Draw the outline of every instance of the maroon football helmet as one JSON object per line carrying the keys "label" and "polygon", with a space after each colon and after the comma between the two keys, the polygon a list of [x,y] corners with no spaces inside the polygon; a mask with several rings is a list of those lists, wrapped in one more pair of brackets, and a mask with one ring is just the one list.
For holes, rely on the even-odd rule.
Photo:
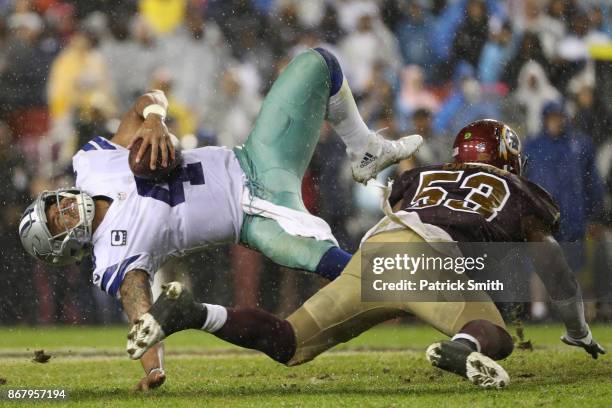
{"label": "maroon football helmet", "polygon": [[492,119],[483,119],[471,123],[466,126],[457,134],[453,147],[453,155],[455,163],[485,163],[513,173],[520,176],[522,172],[522,162],[521,143],[516,133],[507,125],[499,121]]}

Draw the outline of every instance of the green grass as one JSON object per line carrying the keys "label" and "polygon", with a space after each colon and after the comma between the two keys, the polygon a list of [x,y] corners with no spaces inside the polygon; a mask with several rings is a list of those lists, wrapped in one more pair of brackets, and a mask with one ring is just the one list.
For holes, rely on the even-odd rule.
{"label": "green grass", "polygon": [[[195,406],[227,407],[240,406],[392,407],[481,406],[510,407],[525,406],[612,407],[612,361],[609,355],[595,361],[580,350],[562,345],[558,340],[560,326],[526,327],[526,337],[531,339],[535,348],[533,352],[517,350],[511,357],[502,363],[512,377],[510,387],[504,391],[480,390],[459,377],[431,368],[424,358],[424,347],[442,337],[429,327],[417,326],[385,325],[372,330],[305,365],[293,368],[286,368],[257,353],[247,352],[228,345],[209,335],[194,331],[177,334],[166,341],[166,365],[168,380],[162,388],[145,394],[132,392],[131,388],[141,376],[140,364],[128,360],[123,351],[126,327],[96,328],[81,327],[61,328],[0,328],[0,376],[8,381],[0,387],[0,395],[5,396],[8,389],[23,388],[65,389],[69,396],[68,401],[57,403],[35,402],[31,406],[143,406],[160,407],[173,406],[185,408]],[[596,326],[593,331],[606,347],[612,350],[612,326]],[[54,356],[48,364],[31,363],[32,350],[41,348]],[[0,399],[0,405],[15,406],[22,404]]]}

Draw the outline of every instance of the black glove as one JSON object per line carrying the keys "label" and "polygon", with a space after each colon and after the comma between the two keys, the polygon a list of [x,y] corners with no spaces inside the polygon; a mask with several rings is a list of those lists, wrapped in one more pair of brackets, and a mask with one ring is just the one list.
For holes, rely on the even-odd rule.
{"label": "black glove", "polygon": [[591,331],[589,330],[588,334],[582,338],[578,339],[573,338],[566,333],[566,334],[561,337],[561,341],[566,344],[571,346],[582,347],[585,351],[591,355],[593,359],[597,359],[600,354],[606,354],[605,349],[598,343],[593,339]]}

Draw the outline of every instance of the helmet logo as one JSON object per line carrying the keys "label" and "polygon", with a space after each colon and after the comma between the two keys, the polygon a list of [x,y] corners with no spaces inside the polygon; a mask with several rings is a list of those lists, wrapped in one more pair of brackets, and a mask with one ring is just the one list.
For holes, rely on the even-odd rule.
{"label": "helmet logo", "polygon": [[[502,137],[502,139],[500,142],[500,148],[499,146],[500,154],[504,160],[507,160],[508,158],[508,153],[506,147],[507,145],[505,137]],[[502,134],[504,133],[506,132],[502,132]]]}
{"label": "helmet logo", "polygon": [[466,132],[464,136],[464,140],[468,140],[472,137],[472,133],[470,132]]}
{"label": "helmet logo", "polygon": [[517,155],[520,153],[521,147],[520,139],[518,137],[511,129],[504,129],[502,133],[503,139],[505,145],[511,153]]}

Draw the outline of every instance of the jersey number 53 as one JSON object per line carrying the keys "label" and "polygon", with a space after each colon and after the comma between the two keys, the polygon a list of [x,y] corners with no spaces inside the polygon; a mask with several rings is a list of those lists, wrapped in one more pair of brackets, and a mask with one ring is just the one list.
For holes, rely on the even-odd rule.
{"label": "jersey number 53", "polygon": [[[452,210],[480,214],[488,221],[493,220],[506,204],[510,195],[510,190],[505,180],[489,173],[479,172],[464,177],[464,171],[449,171],[435,170],[420,173],[419,185],[411,202],[411,209],[420,209],[442,205]],[[457,184],[461,183],[459,188],[467,190],[464,199],[447,198],[449,192],[444,188],[445,184]]]}

